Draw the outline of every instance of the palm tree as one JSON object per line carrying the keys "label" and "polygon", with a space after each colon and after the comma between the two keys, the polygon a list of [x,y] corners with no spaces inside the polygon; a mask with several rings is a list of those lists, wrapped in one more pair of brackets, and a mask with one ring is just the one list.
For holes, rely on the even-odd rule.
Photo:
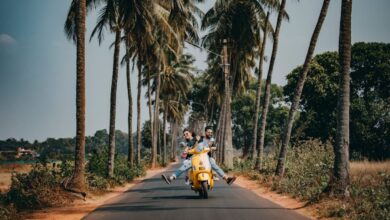
{"label": "palm tree", "polygon": [[276,26],[275,30],[273,34],[273,47],[271,56],[270,63],[267,76],[265,90],[265,94],[263,100],[262,112],[260,124],[259,137],[259,145],[257,150],[257,154],[255,167],[256,171],[261,169],[263,149],[264,147],[265,132],[267,115],[268,111],[271,93],[271,86],[272,74],[278,47],[278,39],[282,21],[283,18],[286,17],[285,7],[286,3],[286,0],[282,0],[279,10],[277,20]]}
{"label": "palm tree", "polygon": [[121,7],[120,11],[123,16],[124,26],[127,38],[132,48],[131,54],[128,55],[133,58],[133,62],[136,62],[138,71],[137,106],[137,162],[140,163],[141,159],[141,113],[141,91],[142,87],[141,83],[142,79],[142,66],[146,61],[147,48],[151,45],[154,40],[154,37],[152,32],[153,28],[153,3],[149,0],[135,0],[129,1],[121,0]]}
{"label": "palm tree", "polygon": [[126,67],[127,87],[128,93],[128,99],[129,103],[128,110],[128,142],[129,146],[128,159],[129,166],[132,167],[134,164],[134,147],[132,131],[132,125],[133,115],[132,113],[133,109],[133,105],[131,87],[130,66],[131,47],[131,43],[129,39],[125,36],[126,44],[126,53],[125,57]]}
{"label": "palm tree", "polygon": [[73,174],[67,186],[68,187],[81,191],[85,191],[85,145],[85,51],[86,7],[86,0],[74,0],[71,4],[64,28],[68,38],[74,40],[77,46],[77,60],[76,103],[76,135],[75,158],[75,164]]}
{"label": "palm tree", "polygon": [[108,27],[110,31],[115,33],[113,70],[112,77],[111,86],[110,109],[109,139],[109,150],[108,173],[108,177],[112,178],[114,176],[115,146],[115,130],[116,108],[116,97],[117,89],[118,73],[119,57],[121,38],[121,34],[123,27],[122,16],[120,13],[120,0],[105,0],[104,3],[105,3],[104,7],[100,10],[97,24],[92,32],[90,40],[98,33],[99,44],[101,44],[103,37],[103,32],[104,28]]}
{"label": "palm tree", "polygon": [[176,158],[176,140],[178,135],[179,129],[180,124],[184,121],[184,117],[188,109],[187,101],[179,95],[176,99],[176,97],[171,100],[168,101],[167,106],[168,110],[167,113],[168,121],[170,122],[171,134],[170,155],[170,160],[175,162]]}
{"label": "palm tree", "polygon": [[[157,18],[157,23],[167,24],[166,26],[162,25],[157,25],[155,31],[155,35],[157,39],[155,43],[153,53],[157,59],[154,59],[154,68],[156,72],[163,73],[169,72],[169,61],[173,59],[178,59],[181,52],[185,40],[197,40],[196,23],[196,19],[191,20],[193,11],[197,9],[191,1],[186,1],[178,0],[173,2],[173,4],[165,4],[170,1],[161,0],[155,6],[156,10],[160,12]],[[159,117],[159,105],[161,81],[161,75],[159,74],[155,78],[156,85],[154,123],[153,127],[154,131],[152,137],[153,141],[152,152],[152,167],[156,166],[158,137]],[[185,16],[181,16],[182,19],[179,19],[181,14]],[[179,20],[183,20],[180,22],[176,22]]]}
{"label": "palm tree", "polygon": [[305,81],[309,69],[309,65],[312,59],[314,51],[316,46],[317,40],[321,30],[322,25],[325,19],[330,0],[324,0],[318,20],[316,26],[312,35],[310,43],[303,67],[303,69],[298,81],[295,91],[292,103],[290,108],[288,120],[283,134],[282,143],[279,156],[278,158],[278,162],[276,170],[275,175],[279,176],[283,176],[284,172],[287,151],[287,147],[290,139],[292,127],[293,125],[295,114],[297,110]]}
{"label": "palm tree", "polygon": [[264,35],[262,44],[261,44],[259,61],[258,74],[257,92],[256,95],[256,106],[254,124],[253,132],[252,147],[250,151],[251,153],[252,158],[253,160],[256,156],[257,134],[257,128],[260,109],[261,90],[262,74],[263,72],[262,67],[263,69],[264,54],[266,43],[269,26],[269,17],[270,13],[268,11],[267,13],[265,23],[263,31]]}
{"label": "palm tree", "polygon": [[351,54],[351,24],[352,0],[342,0],[340,25],[339,40],[339,62],[340,73],[338,103],[336,142],[334,148],[335,157],[333,175],[330,185],[330,190],[331,194],[348,196],[348,187],[350,183],[349,170],[349,117],[350,95],[350,76]]}
{"label": "palm tree", "polygon": [[[133,59],[137,59],[137,66],[139,75],[138,80],[137,109],[137,144],[138,154],[137,159],[140,160],[141,135],[140,116],[141,112],[140,105],[142,73],[143,68],[148,67],[146,68],[153,72],[160,72],[167,63],[163,57],[153,55],[153,57],[158,59],[151,59],[151,55],[156,54],[164,56],[162,47],[176,54],[181,47],[180,41],[182,41],[170,24],[169,20],[172,5],[166,0],[153,1],[149,0],[133,0],[131,1],[121,0],[121,11],[123,11],[125,25],[129,36],[135,47],[133,55]],[[157,148],[153,145],[152,150],[152,161],[156,161],[156,154],[155,152]],[[158,114],[158,106],[156,104],[155,114]],[[184,1],[186,6],[191,1]],[[153,135],[152,138],[155,139],[157,135]],[[157,125],[155,121],[153,126]],[[158,76],[156,81],[159,81]],[[156,140],[152,143],[157,143]],[[156,131],[155,127],[152,129]],[[158,132],[152,133],[157,134]]]}
{"label": "palm tree", "polygon": [[[229,58],[224,61],[225,64],[229,64],[229,71],[226,67],[224,72],[219,71],[219,88],[223,88],[224,93],[217,130],[217,143],[219,147],[220,156],[218,157],[218,161],[222,162],[228,167],[232,166],[231,116],[230,104],[233,91],[238,93],[244,90],[247,83],[251,78],[250,70],[255,64],[255,58],[256,50],[259,46],[258,34],[260,27],[259,16],[259,12],[263,12],[263,4],[255,0],[245,1],[227,1],[217,0],[214,6],[205,15],[202,21],[202,28],[211,30],[203,39],[203,44],[208,50],[217,52],[223,50],[221,42],[226,38],[230,45],[224,45],[229,48]],[[210,53],[208,59],[212,69],[220,65],[220,56],[216,56],[214,53]],[[270,3],[265,6],[272,7],[271,1],[263,1]],[[225,49],[225,54],[228,54]],[[225,80],[222,83],[221,79]]]}
{"label": "palm tree", "polygon": [[145,70],[147,71],[147,78],[146,76],[147,84],[148,101],[149,117],[151,129],[151,131],[154,131],[153,126],[153,122],[152,105],[152,95],[151,84],[151,80],[150,71],[149,70]]}
{"label": "palm tree", "polygon": [[165,165],[166,159],[166,147],[167,143],[166,138],[166,124],[168,116],[175,117],[175,114],[178,114],[175,101],[177,98],[175,97],[181,97],[186,98],[187,93],[190,91],[191,87],[192,73],[191,73],[194,69],[192,66],[194,59],[191,55],[181,55],[178,59],[178,61],[172,60],[166,70],[161,76],[161,95],[163,111],[163,149],[163,162]]}

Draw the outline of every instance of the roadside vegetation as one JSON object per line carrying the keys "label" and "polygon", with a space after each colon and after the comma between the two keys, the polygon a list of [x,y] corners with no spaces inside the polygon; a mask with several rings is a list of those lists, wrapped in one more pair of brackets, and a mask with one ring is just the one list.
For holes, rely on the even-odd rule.
{"label": "roadside vegetation", "polygon": [[334,157],[332,152],[333,148],[330,142],[322,143],[319,139],[314,139],[298,143],[292,147],[287,156],[288,160],[284,177],[281,179],[273,175],[276,167],[277,152],[272,151],[265,155],[262,172],[253,171],[254,160],[235,160],[235,167],[233,171],[238,173],[258,182],[260,186],[265,187],[275,192],[288,195],[300,201],[304,201],[309,208],[315,209],[318,217],[350,219],[388,219],[390,214],[390,161],[377,162],[363,161],[351,162],[351,182],[349,190],[350,197],[342,199],[340,198],[327,196],[324,192],[328,186],[333,166]]}
{"label": "roadside vegetation", "polygon": [[[84,198],[79,192],[74,193],[64,190],[64,185],[68,180],[72,174],[74,163],[68,160],[64,160],[55,167],[50,164],[37,163],[33,165],[31,171],[27,173],[18,173],[16,172],[12,174],[10,187],[8,191],[0,196],[1,202],[0,209],[2,218],[9,219],[19,218],[19,211],[43,209],[49,207],[57,207],[71,204],[73,200]],[[144,163],[140,166],[136,166],[129,168],[126,157],[122,155],[118,155],[115,161],[117,165],[114,171],[115,174],[113,178],[107,178],[107,160],[108,154],[106,150],[92,155],[87,164],[86,173],[87,193],[98,194],[104,193],[117,186],[121,186],[133,180],[134,178],[144,176],[146,172]]]}

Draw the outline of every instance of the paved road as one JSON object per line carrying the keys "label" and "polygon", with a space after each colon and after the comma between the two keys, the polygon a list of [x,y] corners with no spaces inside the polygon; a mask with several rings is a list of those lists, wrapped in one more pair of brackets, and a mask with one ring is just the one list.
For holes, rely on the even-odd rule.
{"label": "paved road", "polygon": [[[280,206],[260,197],[248,190],[235,185],[229,186],[223,181],[217,181],[213,190],[209,192],[209,197],[207,200],[199,199],[198,195],[191,191],[189,186],[185,185],[183,176],[170,185],[167,185],[161,178],[161,173],[143,181],[128,191],[109,201],[104,205],[99,207],[84,218],[86,220],[115,220],[119,219],[150,220],[203,220],[207,219],[220,220],[240,220],[293,219],[306,220],[307,218],[294,211],[286,209]],[[167,172],[171,173],[172,169],[179,167],[177,165]]]}

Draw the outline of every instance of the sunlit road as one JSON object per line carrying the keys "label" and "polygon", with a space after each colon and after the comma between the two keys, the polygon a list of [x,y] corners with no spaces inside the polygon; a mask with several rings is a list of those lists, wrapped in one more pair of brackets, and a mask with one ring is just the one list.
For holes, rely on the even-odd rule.
{"label": "sunlit road", "polygon": [[[229,186],[223,181],[217,181],[213,190],[209,192],[209,199],[199,199],[198,195],[191,191],[189,186],[185,185],[183,177],[168,185],[162,180],[159,174],[143,181],[128,191],[102,205],[82,219],[91,220],[115,220],[120,219],[149,220],[158,220],[162,219],[177,220],[199,220],[203,219],[226,220],[235,220],[296,219],[309,219],[292,210],[289,210],[260,197],[248,190],[235,185]],[[178,167],[177,165],[171,169]]]}

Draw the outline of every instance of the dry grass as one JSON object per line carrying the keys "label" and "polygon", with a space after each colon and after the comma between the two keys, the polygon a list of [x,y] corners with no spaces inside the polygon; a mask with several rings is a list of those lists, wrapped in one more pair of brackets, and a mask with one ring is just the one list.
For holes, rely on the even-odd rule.
{"label": "dry grass", "polygon": [[362,187],[371,187],[383,185],[383,176],[380,174],[385,174],[390,175],[390,161],[377,162],[361,161],[359,162],[353,162],[350,164],[351,166],[350,174],[351,178],[351,183],[354,185]]}
{"label": "dry grass", "polygon": [[246,174],[252,179],[258,180],[262,186],[283,194],[291,195],[296,198],[311,202],[310,206],[320,219],[390,219],[390,177],[390,160],[378,162],[372,161],[359,161],[350,163],[350,186],[348,190],[351,196],[347,198],[329,197],[325,194],[321,193],[328,185],[333,165],[333,157],[332,148],[325,148],[327,151],[320,147],[322,144],[315,141],[310,141],[301,144],[299,148],[294,149],[289,152],[288,161],[286,168],[286,173],[283,179],[279,181],[272,176],[275,169],[275,156],[268,157],[264,157],[264,167],[261,174],[252,171],[253,161],[236,161],[236,168],[237,172]]}
{"label": "dry grass", "polygon": [[3,192],[8,191],[9,188],[11,184],[11,180],[12,172],[16,172],[27,173],[32,169],[32,166],[31,165],[21,164],[8,164],[6,165],[0,165],[0,192]]}
{"label": "dry grass", "polygon": [[7,164],[3,165],[0,165],[0,173],[12,173],[13,171],[17,172],[21,172],[25,173],[29,172],[32,168],[33,167],[29,164]]}
{"label": "dry grass", "polygon": [[359,175],[364,174],[377,174],[381,172],[383,172],[390,173],[390,159],[389,161],[379,162],[362,161],[358,162],[351,162],[351,176]]}

